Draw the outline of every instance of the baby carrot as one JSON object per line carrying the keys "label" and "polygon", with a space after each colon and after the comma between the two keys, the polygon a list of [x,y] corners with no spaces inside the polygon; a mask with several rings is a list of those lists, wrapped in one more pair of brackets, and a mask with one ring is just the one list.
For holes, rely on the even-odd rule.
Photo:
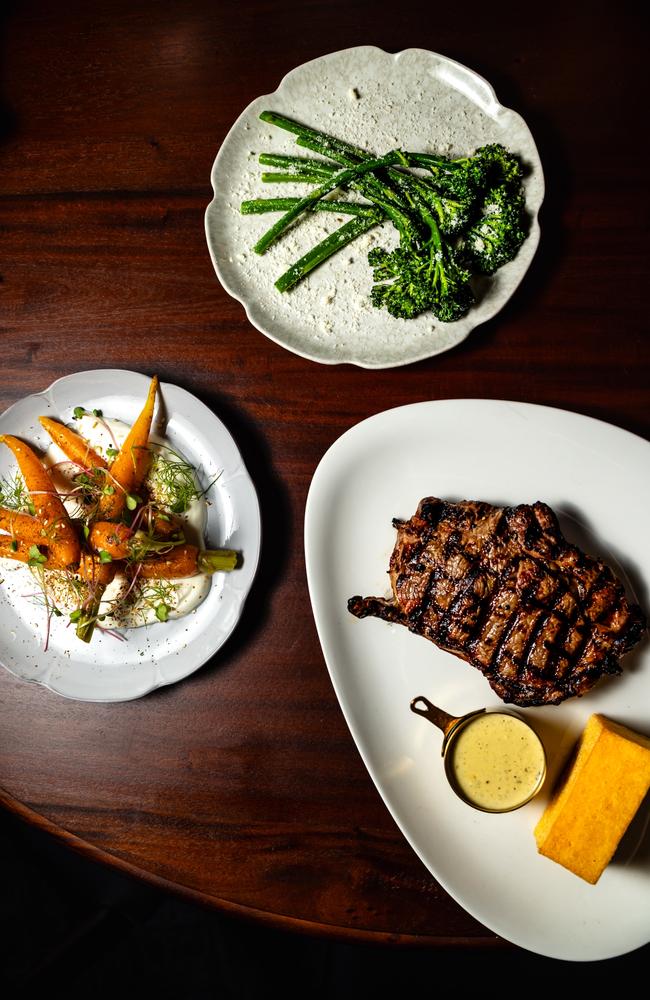
{"label": "baby carrot", "polygon": [[51,438],[71,461],[87,470],[98,468],[107,470],[108,464],[90,445],[84,438],[75,431],[63,424],[48,417],[40,416],[39,421]]}
{"label": "baby carrot", "polygon": [[168,554],[144,560],[136,565],[139,567],[139,577],[147,579],[177,579],[201,574],[210,575],[218,571],[229,571],[234,569],[237,563],[237,553],[232,550],[201,550],[192,545],[187,544],[176,547]]}
{"label": "baby carrot", "polygon": [[173,515],[162,514],[154,510],[141,522],[148,535],[161,540],[182,537],[183,531],[183,526],[181,521]]}
{"label": "baby carrot", "polygon": [[[5,536],[0,536],[0,557],[7,558],[27,563],[35,557],[34,544]],[[46,557],[42,557],[42,564],[46,565]],[[39,553],[38,561],[41,562],[42,553]]]}
{"label": "baby carrot", "polygon": [[42,545],[47,544],[47,538],[46,531],[42,523],[38,518],[31,515],[0,507],[0,529],[15,539],[32,544]]}
{"label": "baby carrot", "polygon": [[117,520],[123,512],[127,494],[131,494],[140,487],[147,473],[151,457],[148,447],[148,442],[159,379],[154,375],[151,382],[146,402],[109,470],[109,481],[115,492],[103,494],[100,501],[98,515],[103,520]]}
{"label": "baby carrot", "polygon": [[106,551],[114,559],[127,559],[130,555],[130,548],[129,543],[134,533],[132,529],[125,525],[118,522],[99,521],[94,523],[90,530],[89,541],[91,548],[96,552]]}
{"label": "baby carrot", "polygon": [[0,435],[0,441],[8,446],[16,458],[36,512],[36,516],[43,526],[47,535],[47,543],[56,562],[63,566],[78,565],[80,554],[80,544],[67,512],[53,484],[49,474],[37,456],[28,445],[11,435]]}
{"label": "baby carrot", "polygon": [[8,558],[38,566],[50,570],[65,570],[69,568],[53,557],[51,552],[47,547],[47,541],[41,537],[37,542],[30,542],[29,540],[14,538],[8,535],[0,535],[0,557]]}
{"label": "baby carrot", "polygon": [[[60,571],[68,568],[53,556],[48,548],[47,541],[41,537],[36,542],[23,538],[13,538],[9,535],[0,534],[0,557],[12,559],[23,562],[31,562],[41,565],[43,569]],[[81,551],[79,565],[69,571],[77,574],[81,579],[93,586],[102,586],[102,590],[112,580],[120,562],[103,562],[97,554]]]}
{"label": "baby carrot", "polygon": [[114,561],[102,562],[99,556],[93,553],[82,552],[81,558],[77,572],[81,579],[96,588],[101,588],[102,594],[105,587],[112,581],[119,566],[119,563]]}
{"label": "baby carrot", "polygon": [[159,553],[167,553],[185,540],[180,528],[171,533],[166,526],[167,533],[163,538],[153,531],[135,530],[119,522],[97,521],[91,527],[88,540],[92,550],[97,553],[106,552],[114,559],[128,559],[135,561]]}

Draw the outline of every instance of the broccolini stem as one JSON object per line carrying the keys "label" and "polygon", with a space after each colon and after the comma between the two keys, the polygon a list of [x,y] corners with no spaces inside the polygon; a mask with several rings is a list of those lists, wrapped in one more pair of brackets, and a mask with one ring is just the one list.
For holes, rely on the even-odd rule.
{"label": "broccolini stem", "polygon": [[[393,188],[385,181],[374,175],[361,177],[349,186],[388,211],[387,202],[392,203],[396,209],[408,210],[408,203],[395,192]],[[357,154],[354,160],[351,155],[338,154],[334,147],[338,140],[325,134],[311,131],[308,139],[300,135],[296,143],[319,153],[327,153],[344,165],[350,165],[361,160],[366,161],[372,158],[370,154],[349,146]],[[403,215],[400,222],[396,217],[392,219],[401,234],[403,232]],[[395,162],[404,163],[404,153]],[[391,177],[394,172],[389,169],[388,173]]]}
{"label": "broccolini stem", "polygon": [[[323,132],[312,129],[268,110],[260,115],[261,119],[297,135],[297,145],[329,157],[346,167],[374,159],[372,154]],[[395,209],[408,210],[408,203],[398,196],[389,184],[373,175],[360,177],[350,184],[351,188],[383,208],[389,215],[402,235],[408,222],[403,215],[392,215],[390,211],[390,203]],[[287,161],[294,159],[303,164],[312,162],[312,158],[302,157],[289,157],[281,162],[277,160],[272,165],[289,165]],[[404,154],[400,154],[395,162],[404,164],[405,160]],[[267,154],[261,154],[260,161],[263,155],[266,159]]]}
{"label": "broccolini stem", "polygon": [[[294,207],[300,199],[296,197],[255,199],[242,202],[240,206],[240,214],[262,214],[268,212],[280,211],[285,212]],[[323,199],[312,206],[310,211],[323,211],[351,215],[370,215],[377,211],[369,205],[352,202],[330,201]]]}
{"label": "broccolini stem", "polygon": [[403,192],[420,219],[431,232],[431,241],[437,251],[441,248],[441,238],[437,221],[432,214],[430,208],[421,193],[422,182],[417,178],[393,169],[390,173],[399,188]]}
{"label": "broccolini stem", "polygon": [[317,184],[321,183],[331,175],[320,172],[309,174],[305,172],[292,173],[276,172],[263,172],[261,176],[261,180],[266,183],[308,183]]}
{"label": "broccolini stem", "polygon": [[311,157],[299,157],[285,154],[265,153],[261,153],[257,159],[260,164],[268,166],[281,167],[302,173],[304,172],[308,173],[323,172],[324,175],[329,175],[337,169],[337,163]]}
{"label": "broccolini stem", "polygon": [[336,172],[330,179],[322,184],[300,200],[293,208],[288,211],[264,234],[253,248],[255,252],[261,255],[266,252],[296,218],[331,191],[340,186],[346,186],[360,175],[400,161],[399,156],[394,150],[376,159],[371,159],[352,167],[348,167]]}
{"label": "broccolini stem", "polygon": [[[319,152],[339,162],[355,163],[370,156],[367,152],[361,149],[327,134],[310,128],[277,113],[272,111],[264,111],[259,115],[260,119],[292,133],[298,136],[297,144],[307,146],[301,140],[309,140],[320,145]],[[345,160],[340,159],[345,156]]]}
{"label": "broccolini stem", "polygon": [[462,157],[452,160],[445,157],[427,153],[419,153],[407,152],[404,154],[409,164],[429,168],[433,167],[451,170],[465,167],[471,158],[468,157]]}
{"label": "broccolini stem", "polygon": [[374,210],[349,221],[327,237],[291,266],[275,283],[275,287],[282,292],[286,291],[294,286],[316,267],[346,245],[382,221],[384,216],[380,211]]}
{"label": "broccolini stem", "polygon": [[[320,131],[309,128],[299,123],[270,111],[260,114],[261,119],[293,133],[297,136],[297,144],[332,159],[344,165],[351,165],[371,158],[372,154]],[[386,209],[385,200],[391,201],[403,210],[408,209],[410,202],[399,198],[389,184],[381,182],[376,176],[362,178],[353,186],[368,198]],[[463,166],[468,162],[468,158],[460,158],[454,161],[432,154],[404,153],[397,162],[407,166],[419,166],[453,171]],[[294,159],[304,164],[310,163],[310,158],[299,157]],[[394,182],[397,171],[391,170],[387,173]],[[288,165],[288,163],[275,162],[271,164],[268,165]],[[393,220],[402,234],[404,228]],[[323,170],[326,165],[325,161],[320,161],[319,166],[323,163]]]}
{"label": "broccolini stem", "polygon": [[261,164],[283,168],[279,173],[266,172],[262,174],[262,182],[302,182],[317,183],[325,181],[339,169],[338,164],[312,158],[308,158],[277,154],[261,153],[258,159]]}

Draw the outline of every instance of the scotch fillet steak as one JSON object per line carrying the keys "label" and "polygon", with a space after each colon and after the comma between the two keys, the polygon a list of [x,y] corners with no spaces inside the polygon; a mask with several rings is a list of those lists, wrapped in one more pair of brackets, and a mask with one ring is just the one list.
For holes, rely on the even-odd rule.
{"label": "scotch fillet steak", "polygon": [[393,520],[398,535],[389,568],[393,599],[351,597],[347,609],[358,618],[373,616],[403,625],[479,668],[502,701],[522,706],[554,704],[589,691],[603,675],[620,673],[619,658],[637,643],[647,628],[641,608],[627,601],[623,586],[604,563],[587,555],[563,537],[555,514],[544,502],[502,508],[478,501],[447,502],[433,497],[422,499],[415,514],[408,521]]}

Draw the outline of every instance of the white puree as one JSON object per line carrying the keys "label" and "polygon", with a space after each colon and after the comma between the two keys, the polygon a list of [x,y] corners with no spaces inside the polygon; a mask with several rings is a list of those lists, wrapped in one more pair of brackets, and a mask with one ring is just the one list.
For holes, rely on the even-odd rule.
{"label": "white puree", "polygon": [[[188,614],[204,600],[210,589],[211,577],[204,575],[170,581],[158,580],[142,581],[142,591],[138,600],[129,603],[126,609],[119,607],[119,597],[129,587],[125,575],[119,571],[107,588],[99,612],[107,616],[101,623],[103,627],[137,627],[160,622],[156,615],[155,607],[162,599],[154,595],[154,589],[164,590],[164,603],[168,606],[168,618],[179,618]],[[74,429],[104,458],[107,447],[121,446],[131,428],[123,422],[115,419],[97,418],[89,414],[74,421]],[[193,501],[185,514],[177,515],[182,522],[186,541],[202,548],[206,521],[206,502],[202,499]],[[71,465],[59,447],[52,443],[43,460],[46,466],[57,466],[52,475],[56,486],[64,494],[72,485],[67,475],[78,475],[79,469]],[[56,604],[62,612],[72,611],[76,605],[66,606],[64,592]],[[77,512],[79,505],[73,500],[63,500],[70,514]],[[152,449],[165,444],[164,440],[150,435]],[[174,454],[165,448],[164,455],[169,460],[174,460]],[[161,584],[172,584],[161,588]],[[118,607],[114,608],[117,599]]]}

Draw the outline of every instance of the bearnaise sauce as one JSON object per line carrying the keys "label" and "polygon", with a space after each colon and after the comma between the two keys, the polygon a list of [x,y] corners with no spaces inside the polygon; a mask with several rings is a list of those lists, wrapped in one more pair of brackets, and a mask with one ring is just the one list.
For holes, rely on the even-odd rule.
{"label": "bearnaise sauce", "polygon": [[545,772],[545,755],[542,743],[534,731],[521,719],[505,713],[491,712],[475,717],[463,727],[455,738],[451,747],[450,775],[462,797],[475,806],[488,811],[506,811],[514,809],[528,801],[541,786]]}

